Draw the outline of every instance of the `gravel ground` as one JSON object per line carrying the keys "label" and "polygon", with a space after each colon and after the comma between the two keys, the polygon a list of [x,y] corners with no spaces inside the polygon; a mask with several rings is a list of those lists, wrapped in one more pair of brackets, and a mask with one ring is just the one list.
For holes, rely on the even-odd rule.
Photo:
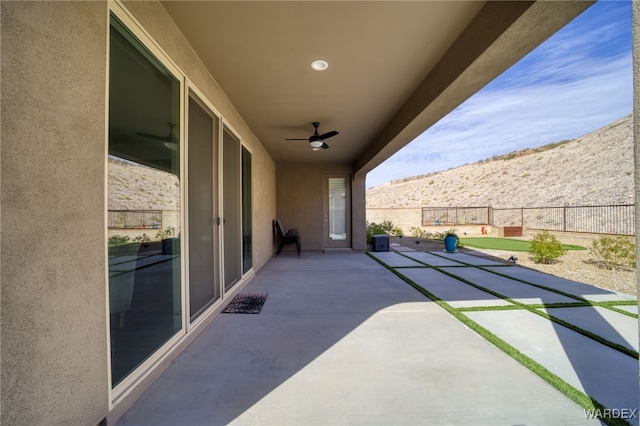
{"label": "gravel ground", "polygon": [[[507,252],[503,251],[471,248],[464,248],[460,251],[506,262],[511,255],[515,255],[518,259],[517,263],[519,265],[564,278],[589,284],[602,288],[627,294],[637,296],[638,285],[635,270],[616,270],[612,271],[601,268],[596,264],[588,250],[578,251],[569,251],[554,264],[547,265],[534,263],[531,256],[524,252]],[[398,238],[393,236],[389,241],[420,251],[443,251],[443,242],[438,240],[419,239],[411,237]]]}

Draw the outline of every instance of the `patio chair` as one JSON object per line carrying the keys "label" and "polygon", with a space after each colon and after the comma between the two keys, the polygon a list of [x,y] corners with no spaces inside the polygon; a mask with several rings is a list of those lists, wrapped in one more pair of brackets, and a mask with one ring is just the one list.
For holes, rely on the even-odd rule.
{"label": "patio chair", "polygon": [[276,253],[276,258],[280,253],[285,244],[296,244],[297,252],[299,258],[301,251],[301,238],[298,230],[294,228],[286,230],[286,232],[284,232],[279,220],[274,220],[274,225],[277,234],[280,239],[280,243]]}

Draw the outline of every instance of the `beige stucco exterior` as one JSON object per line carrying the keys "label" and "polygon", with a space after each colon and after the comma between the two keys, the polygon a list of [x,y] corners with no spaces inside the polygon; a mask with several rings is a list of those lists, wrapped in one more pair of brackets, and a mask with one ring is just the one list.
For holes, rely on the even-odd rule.
{"label": "beige stucco exterior", "polygon": [[[107,296],[105,219],[106,215],[107,45],[109,10],[107,2],[2,2],[2,10],[2,408],[2,424],[98,424],[109,413]],[[271,256],[274,251],[271,222],[276,213],[275,163],[247,126],[168,17],[161,5],[155,2],[131,2],[126,5],[130,12],[242,139],[252,152],[254,269],[259,269]]]}
{"label": "beige stucco exterior", "polygon": [[326,174],[351,174],[351,167],[347,164],[338,164],[286,163],[277,165],[277,189],[276,194],[277,216],[285,228],[297,228],[302,237],[303,250],[321,250],[325,249],[324,238],[324,200],[323,195],[324,181]]}
{"label": "beige stucco exterior", "polygon": [[2,424],[97,424],[108,411],[107,365],[108,361],[107,340],[105,254],[105,106],[107,21],[105,3],[47,3],[13,2],[2,4],[2,270],[2,420]]}
{"label": "beige stucco exterior", "polygon": [[[197,336],[198,328],[182,336],[178,345],[115,407],[109,389],[109,346],[106,213],[108,39],[109,3],[102,1],[70,2],[4,2],[0,3],[2,55],[1,190],[2,203],[1,226],[1,424],[99,424],[105,418],[110,424],[180,351]],[[352,162],[275,162],[189,44],[160,3],[128,1],[123,6],[232,128],[252,152],[253,270],[257,271],[273,256],[276,246],[271,222],[277,218],[286,226],[298,228],[303,238],[303,250],[324,250],[323,185],[325,175],[339,172],[351,176],[351,249],[365,251],[365,173],[399,148],[397,135],[382,133],[376,144],[391,146]],[[450,100],[433,106],[438,110],[419,119],[428,123],[456,105]],[[393,121],[409,121],[417,115],[409,101],[407,114],[402,114]],[[464,83],[474,79],[465,74]],[[418,131],[414,125],[405,132]],[[637,67],[634,73],[637,88]]]}

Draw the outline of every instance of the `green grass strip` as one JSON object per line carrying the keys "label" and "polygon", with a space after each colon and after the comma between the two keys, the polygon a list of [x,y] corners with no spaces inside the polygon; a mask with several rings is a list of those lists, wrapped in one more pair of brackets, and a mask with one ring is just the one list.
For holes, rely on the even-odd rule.
{"label": "green grass strip", "polygon": [[550,287],[528,281],[495,271],[496,270],[490,270],[483,267],[477,267],[480,269],[497,275],[506,278],[549,291],[553,292],[560,295],[574,299],[592,306],[600,306],[621,314],[633,317],[637,319],[638,315],[615,307],[614,305],[637,305],[637,301],[630,300],[620,301],[605,301],[601,302],[591,301],[583,297],[569,293]]}
{"label": "green grass strip", "polygon": [[[597,401],[568,383],[531,358],[521,352],[465,315],[461,312],[414,282],[379,259],[367,252],[370,257],[393,273],[426,297],[430,299],[470,329],[537,375],[556,389],[563,394],[586,410],[599,410],[603,411],[606,407]],[[611,418],[603,418],[599,420],[611,426],[626,425],[630,425],[630,423],[623,419]]]}
{"label": "green grass strip", "polygon": [[637,301],[633,300],[622,300],[618,301],[610,301],[596,302],[603,305],[627,305],[625,306],[633,305],[633,306],[637,305]]}
{"label": "green grass strip", "polygon": [[638,314],[635,314],[631,312],[615,307],[617,306],[611,305],[602,305],[599,303],[595,303],[591,305],[594,306],[600,306],[604,308],[620,314],[628,316],[635,319],[638,319]]}
{"label": "green grass strip", "polygon": [[468,312],[489,311],[495,311],[518,310],[522,310],[526,309],[522,306],[514,305],[500,305],[498,306],[483,306],[463,307],[455,308],[461,312]]}
{"label": "green grass strip", "polygon": [[[550,287],[528,281],[502,273],[492,269],[486,269],[486,267],[481,265],[475,265],[460,261],[451,259],[434,252],[428,252],[433,255],[445,259],[452,260],[462,265],[448,266],[446,268],[468,267],[472,267],[480,269],[484,271],[492,273],[502,277],[516,281],[558,294],[567,297],[571,298],[590,306],[601,306],[617,313],[638,319],[638,315],[615,307],[614,305],[637,305],[637,301],[628,300],[626,301],[613,301],[599,302],[591,301],[583,297],[569,293]],[[398,252],[398,254],[421,264],[435,269],[445,274],[447,273],[440,267],[436,267],[418,259],[412,257],[406,254]],[[474,286],[484,291],[486,290],[456,276],[451,274],[447,274],[466,283]],[[500,266],[510,267],[515,265],[491,265],[491,267]],[[495,294],[499,297],[504,298],[504,296]]]}
{"label": "green grass strip", "polygon": [[[440,267],[432,266],[433,269],[484,292],[488,293],[507,302],[529,311],[548,320],[563,326],[624,354],[636,359],[640,356],[639,352],[614,342],[612,342],[594,333],[540,310],[535,307],[517,301],[502,294],[489,289],[456,275],[448,270]],[[497,275],[506,278],[556,293],[576,300],[586,306],[598,306],[597,304],[581,297],[555,289],[516,278],[469,264],[468,266],[477,268]],[[609,308],[610,309],[626,315],[633,316],[630,312]],[[382,263],[388,268],[391,266]],[[426,263],[413,259],[426,265]],[[575,306],[573,303],[569,305]]]}
{"label": "green grass strip", "polygon": [[[566,321],[523,303],[517,301],[499,293],[481,286],[447,271],[440,270],[439,268],[433,268],[458,280],[502,299],[529,311],[546,319],[561,325],[611,348],[634,358],[638,359],[640,355],[637,351],[633,350],[614,342],[612,342],[592,332],[579,327]],[[573,297],[588,305],[592,305],[588,300],[576,297]],[[537,285],[524,282],[526,284],[537,286]],[[543,286],[538,286],[542,288]]]}
{"label": "green grass strip", "polygon": [[507,310],[530,309],[552,308],[575,307],[585,307],[590,306],[589,304],[578,302],[574,303],[559,303],[537,304],[523,304],[508,306],[486,306],[468,307],[464,307],[456,308],[460,311],[466,312],[481,311]]}
{"label": "green grass strip", "polygon": [[537,309],[529,310],[549,320],[575,331],[600,343],[627,355],[637,360],[640,356],[639,352],[617,343],[608,340],[590,331],[581,328],[546,312]]}
{"label": "green grass strip", "polygon": [[[521,252],[529,252],[531,247],[531,242],[527,240],[491,237],[467,237],[458,239],[463,246],[487,249]],[[563,244],[563,248],[566,250],[582,251],[587,249],[582,246],[576,245]]]}

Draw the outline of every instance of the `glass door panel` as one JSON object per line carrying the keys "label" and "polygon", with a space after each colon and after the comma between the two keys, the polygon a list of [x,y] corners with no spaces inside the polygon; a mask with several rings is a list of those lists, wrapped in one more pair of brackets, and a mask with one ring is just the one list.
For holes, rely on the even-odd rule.
{"label": "glass door panel", "polygon": [[324,214],[325,230],[325,247],[350,247],[350,182],[348,176],[342,175],[328,175],[325,180],[325,210]]}
{"label": "glass door panel", "polygon": [[188,108],[188,199],[189,209],[188,213],[189,237],[189,292],[190,314],[192,322],[197,317],[220,297],[221,293],[217,277],[217,223],[217,212],[216,208],[217,200],[217,187],[216,183],[218,122],[196,99],[190,96]]}
{"label": "glass door panel", "polygon": [[180,83],[162,63],[116,18],[112,15],[110,31],[108,202],[108,245],[110,332],[112,385],[116,386],[182,328],[180,264],[180,223],[181,211],[180,188]]}
{"label": "glass door panel", "polygon": [[252,188],[251,181],[252,177],[251,166],[251,153],[244,147],[242,147],[242,260],[243,266],[242,270],[244,274],[251,269],[252,265]]}
{"label": "glass door panel", "polygon": [[228,290],[241,278],[241,244],[240,240],[241,230],[240,201],[241,203],[240,172],[241,161],[240,154],[240,141],[225,128],[223,132],[223,215],[222,219],[224,242],[224,287]]}

